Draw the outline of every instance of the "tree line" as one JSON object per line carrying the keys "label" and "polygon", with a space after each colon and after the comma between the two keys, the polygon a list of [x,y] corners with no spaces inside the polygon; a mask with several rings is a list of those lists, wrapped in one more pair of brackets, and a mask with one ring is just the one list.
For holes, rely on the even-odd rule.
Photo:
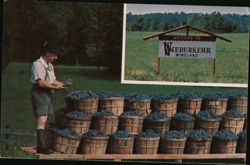
{"label": "tree line", "polygon": [[186,13],[182,12],[168,13],[161,13],[139,14],[132,14],[131,12],[127,14],[127,20],[126,29],[129,31],[163,31],[177,27],[185,23],[189,24],[189,25],[209,31],[217,33],[244,32],[248,32],[249,28],[249,15],[229,14],[222,14],[219,12],[214,12],[210,14],[200,13]]}
{"label": "tree line", "polygon": [[111,69],[111,70],[120,71],[122,47],[122,36],[123,14],[123,4],[113,3],[68,2],[48,1],[23,0],[8,0],[4,2],[3,21],[4,28],[3,41],[3,54],[2,58],[3,62],[3,70],[9,62],[14,61],[31,62],[38,58],[39,58],[42,44],[47,40],[51,40],[56,41],[61,53],[59,57],[58,63],[69,65],[84,65],[105,66]]}

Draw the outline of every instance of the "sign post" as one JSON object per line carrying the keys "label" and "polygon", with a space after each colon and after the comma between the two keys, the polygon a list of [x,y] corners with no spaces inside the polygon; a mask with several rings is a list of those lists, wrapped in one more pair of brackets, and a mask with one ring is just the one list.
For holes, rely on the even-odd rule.
{"label": "sign post", "polygon": [[215,75],[215,69],[216,61],[217,60],[213,59],[213,75]]}
{"label": "sign post", "polygon": [[158,57],[157,60],[157,73],[160,74],[160,57]]}

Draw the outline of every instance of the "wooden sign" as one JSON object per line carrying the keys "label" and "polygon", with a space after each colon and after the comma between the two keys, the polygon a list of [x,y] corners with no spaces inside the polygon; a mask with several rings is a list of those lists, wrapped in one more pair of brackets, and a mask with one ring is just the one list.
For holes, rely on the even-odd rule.
{"label": "wooden sign", "polygon": [[216,51],[216,38],[213,36],[192,36],[164,35],[160,35],[159,38],[159,52],[158,56],[161,58],[192,58],[215,59]]}

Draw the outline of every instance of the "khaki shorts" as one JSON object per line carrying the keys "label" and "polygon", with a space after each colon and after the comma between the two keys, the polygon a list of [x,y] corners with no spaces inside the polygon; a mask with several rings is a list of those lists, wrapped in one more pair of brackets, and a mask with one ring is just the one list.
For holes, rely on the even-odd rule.
{"label": "khaki shorts", "polygon": [[32,89],[31,90],[31,98],[33,111],[33,115],[36,116],[46,116],[53,113],[52,98],[52,91],[50,90],[44,89],[40,87],[36,86],[38,85],[33,85]]}

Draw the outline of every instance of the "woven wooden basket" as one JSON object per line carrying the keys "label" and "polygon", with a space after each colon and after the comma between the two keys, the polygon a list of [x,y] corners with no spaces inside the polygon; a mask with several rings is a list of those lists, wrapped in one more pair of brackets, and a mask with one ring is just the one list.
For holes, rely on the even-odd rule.
{"label": "woven wooden basket", "polygon": [[214,112],[218,115],[220,116],[224,114],[226,112],[228,103],[228,98],[220,98],[216,99],[203,99],[202,105],[203,103],[203,109],[209,109]]}
{"label": "woven wooden basket", "polygon": [[103,98],[99,100],[99,109],[100,109],[112,112],[113,113],[118,116],[119,116],[123,113],[124,107],[124,97],[113,97],[109,98]]}
{"label": "woven wooden basket", "polygon": [[108,136],[94,137],[85,137],[87,136],[83,137],[82,143],[81,147],[83,154],[105,154],[106,152],[109,138]]}
{"label": "woven wooden basket", "polygon": [[65,112],[62,108],[61,110],[55,112],[55,123],[56,127],[61,128],[65,128],[66,124]]}
{"label": "woven wooden basket", "polygon": [[228,154],[234,154],[236,151],[237,144],[237,140],[222,140],[214,138],[213,139],[211,146],[211,153],[215,153]]}
{"label": "woven wooden basket", "polygon": [[162,134],[166,132],[167,131],[169,131],[170,126],[170,122],[171,118],[165,118],[167,119],[153,120],[144,119],[143,126],[143,131],[144,131],[148,129],[152,129],[157,133]]}
{"label": "woven wooden basket", "polygon": [[201,108],[202,98],[197,98],[195,99],[179,99],[178,104],[177,111],[179,112],[183,112],[189,114],[193,116],[199,112]]}
{"label": "woven wooden basket", "polygon": [[158,112],[163,113],[169,116],[170,117],[174,115],[177,111],[177,109],[178,99],[172,99],[170,100],[152,100],[151,104],[151,108],[153,112]]}
{"label": "woven wooden basket", "polygon": [[196,118],[195,125],[195,127],[198,131],[198,129],[202,129],[206,131],[208,134],[212,136],[213,134],[217,132],[220,126],[220,123],[221,119],[204,119]]}
{"label": "woven wooden basket", "polygon": [[56,131],[55,134],[54,147],[53,147],[55,151],[63,153],[72,154],[76,154],[78,148],[80,143],[80,138],[75,138],[59,134]]}
{"label": "woven wooden basket", "polygon": [[83,134],[88,132],[90,127],[91,122],[91,118],[86,119],[82,120],[78,119],[74,119],[67,117],[66,118],[66,128],[70,129],[71,130],[80,134]]}
{"label": "woven wooden basket", "polygon": [[137,100],[129,99],[127,105],[128,103],[128,108],[129,110],[138,112],[142,114],[143,114],[144,117],[148,116],[150,114],[151,110],[150,105],[151,107],[151,99],[139,100]]}
{"label": "woven wooden basket", "polygon": [[230,131],[236,134],[240,133],[243,129],[244,124],[245,120],[245,117],[241,118],[235,118],[227,117],[223,116],[223,118],[221,122],[221,129],[225,129]]}
{"label": "woven wooden basket", "polygon": [[134,137],[124,138],[111,137],[109,143],[109,153],[114,154],[132,154],[133,152]]}
{"label": "woven wooden basket", "polygon": [[76,111],[84,112],[85,113],[90,116],[92,116],[96,113],[98,109],[98,104],[99,100],[97,97],[96,99],[92,99],[80,100],[76,101],[78,100],[65,99],[66,102],[67,112]]}
{"label": "woven wooden basket", "polygon": [[247,107],[248,101],[248,97],[246,96],[231,96],[233,97],[229,97],[228,105],[228,109],[235,109],[235,110],[243,113],[247,113],[248,109]]}
{"label": "woven wooden basket", "polygon": [[163,154],[183,154],[184,152],[186,140],[186,138],[179,139],[175,139],[161,138],[160,141],[160,153]]}
{"label": "woven wooden basket", "polygon": [[118,129],[119,120],[118,116],[93,116],[92,119],[92,127],[96,130],[98,130],[104,133],[105,134],[109,135],[117,131]]}
{"label": "woven wooden basket", "polygon": [[170,129],[172,130],[176,130],[183,133],[186,137],[187,136],[194,130],[195,122],[195,118],[189,121],[181,120],[173,118],[171,120],[171,125]]}
{"label": "woven wooden basket", "polygon": [[119,130],[125,131],[129,133],[130,134],[135,135],[139,134],[142,130],[143,124],[143,120],[144,118],[140,116],[120,116],[119,119]]}
{"label": "woven wooden basket", "polygon": [[149,138],[143,137],[135,137],[134,148],[134,153],[137,154],[157,154],[158,150],[160,137]]}
{"label": "woven wooden basket", "polygon": [[190,154],[209,154],[210,152],[211,145],[212,139],[203,140],[199,140],[193,139],[188,138],[186,142],[185,151],[185,153]]}

